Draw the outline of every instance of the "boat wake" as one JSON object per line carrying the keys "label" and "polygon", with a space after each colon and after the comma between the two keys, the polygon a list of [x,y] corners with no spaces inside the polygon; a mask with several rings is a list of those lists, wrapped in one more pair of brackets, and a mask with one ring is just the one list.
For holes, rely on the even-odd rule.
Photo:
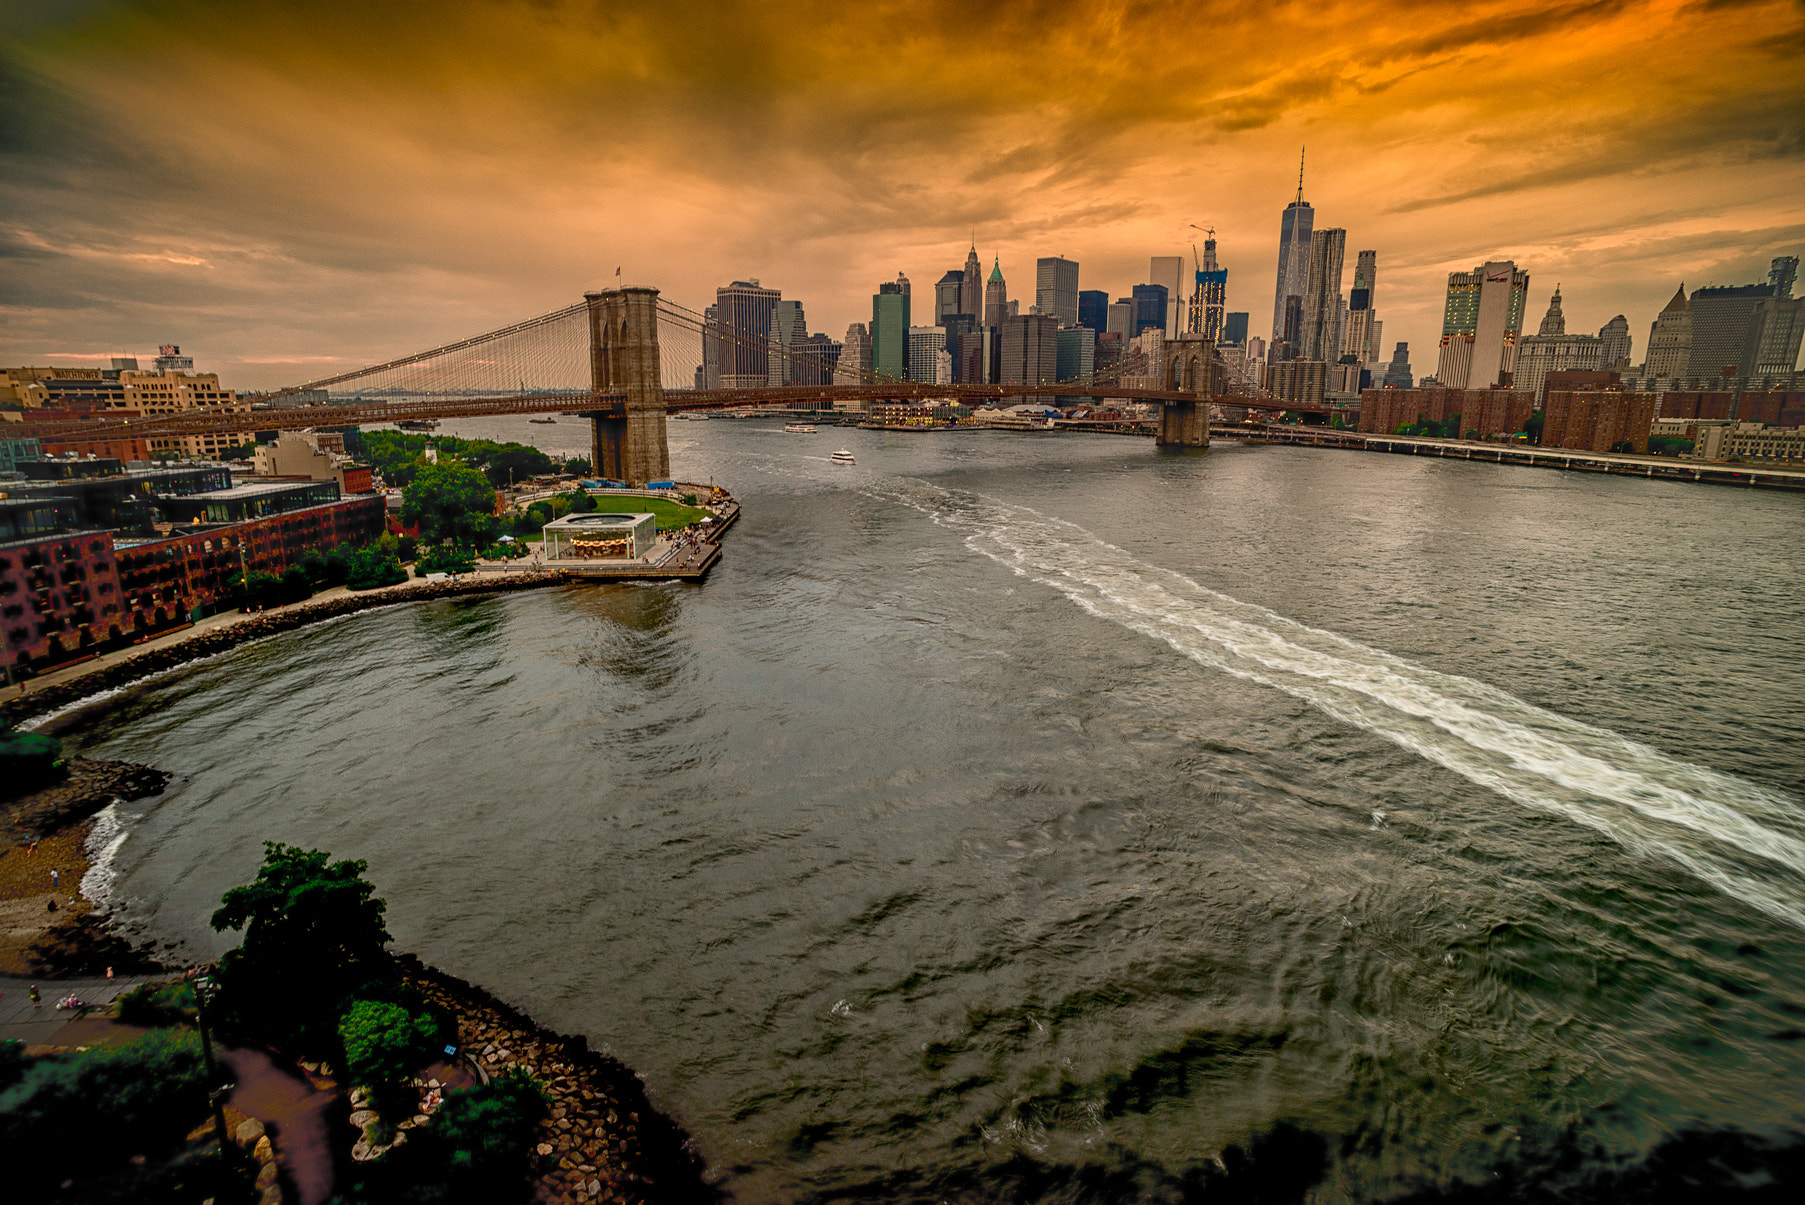
{"label": "boat wake", "polygon": [[1377,734],[1518,804],[1585,824],[1638,854],[1667,858],[1714,887],[1774,917],[1805,930],[1805,807],[1781,791],[1674,758],[1624,736],[1532,705],[1484,682],[1439,672],[1209,589],[1186,576],[1148,564],[1071,523],[1025,508],[920,482],[890,480],[875,493],[920,510],[937,524],[963,532],[966,547],[1062,594],[1088,613],[1163,642],[1198,664],[1282,691],[1358,728]]}

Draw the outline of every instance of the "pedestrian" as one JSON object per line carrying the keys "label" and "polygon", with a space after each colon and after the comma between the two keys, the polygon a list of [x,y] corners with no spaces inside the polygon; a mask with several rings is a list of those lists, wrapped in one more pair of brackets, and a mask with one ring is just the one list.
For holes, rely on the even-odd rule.
{"label": "pedestrian", "polygon": [[34,1007],[41,1007],[41,998],[38,985],[34,983],[29,987],[29,997]]}
{"label": "pedestrian", "polygon": [[52,885],[53,889],[57,888],[60,884],[60,871],[53,868],[51,872],[52,878]]}
{"label": "pedestrian", "polygon": [[105,972],[107,980],[110,982],[114,981],[115,977],[114,967],[108,965]]}

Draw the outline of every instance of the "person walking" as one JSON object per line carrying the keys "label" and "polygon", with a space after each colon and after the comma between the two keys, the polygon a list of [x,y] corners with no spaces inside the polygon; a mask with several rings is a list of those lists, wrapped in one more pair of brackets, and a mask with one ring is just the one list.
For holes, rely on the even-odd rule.
{"label": "person walking", "polygon": [[54,889],[60,886],[60,871],[53,868],[51,872],[52,878],[52,887]]}
{"label": "person walking", "polygon": [[29,992],[29,997],[32,1003],[33,1007],[41,1007],[41,998],[38,985],[34,983],[30,985]]}

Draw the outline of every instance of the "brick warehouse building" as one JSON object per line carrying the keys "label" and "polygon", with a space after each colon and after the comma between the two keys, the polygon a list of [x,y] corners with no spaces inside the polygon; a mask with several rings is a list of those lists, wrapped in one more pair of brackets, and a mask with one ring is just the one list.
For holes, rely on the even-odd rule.
{"label": "brick warehouse building", "polygon": [[146,633],[184,621],[198,611],[215,609],[227,591],[227,581],[246,567],[278,575],[309,549],[369,541],[384,531],[384,500],[379,496],[363,496],[195,532],[114,545],[112,531],[67,529],[50,534],[44,531],[44,503],[0,503],[0,662],[8,666],[51,665],[85,648]]}
{"label": "brick warehouse building", "polygon": [[1787,427],[1805,426],[1805,391],[1750,391],[1734,394],[1729,391],[1672,391],[1661,394],[1660,417],[1684,419],[1729,419],[1732,402],[1736,405],[1737,417],[1740,421]]}
{"label": "brick warehouse building", "polygon": [[1551,390],[1547,394],[1541,446],[1600,452],[1607,452],[1625,443],[1636,454],[1647,454],[1649,437],[1659,399],[1653,392]]}

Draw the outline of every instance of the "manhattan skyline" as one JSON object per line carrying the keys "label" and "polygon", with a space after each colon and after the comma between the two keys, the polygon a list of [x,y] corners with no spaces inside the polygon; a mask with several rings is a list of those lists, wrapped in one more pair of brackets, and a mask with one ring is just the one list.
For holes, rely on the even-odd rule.
{"label": "manhattan skyline", "polygon": [[[1191,224],[1215,228],[1232,311],[1268,311],[1282,209],[1295,196],[1298,147],[1309,147],[1304,192],[1318,224],[1379,255],[1386,347],[1408,341],[1420,373],[1432,365],[1448,273],[1507,258],[1531,274],[1532,309],[1560,282],[1572,328],[1591,331],[1623,312],[1643,354],[1648,325],[1677,288],[1764,280],[1769,259],[1805,243],[1805,154],[1794,114],[1804,83],[1805,16],[1791,3],[1406,6],[1300,5],[1199,17],[1177,6],[900,5],[849,15],[835,8],[652,4],[625,18],[579,4],[311,5],[304,14],[235,3],[17,5],[0,26],[4,285],[0,359],[77,361],[176,341],[239,388],[270,387],[499,325],[624,278],[699,309],[728,281],[755,278],[808,305],[809,327],[835,336],[868,317],[872,290],[901,271],[928,283],[963,263],[974,230],[982,261],[1000,257],[1014,297],[1033,305],[1034,261],[1059,255],[1082,265],[1079,286],[1125,296],[1155,255],[1190,255]],[[1171,34],[1208,29],[1207,51]]]}

